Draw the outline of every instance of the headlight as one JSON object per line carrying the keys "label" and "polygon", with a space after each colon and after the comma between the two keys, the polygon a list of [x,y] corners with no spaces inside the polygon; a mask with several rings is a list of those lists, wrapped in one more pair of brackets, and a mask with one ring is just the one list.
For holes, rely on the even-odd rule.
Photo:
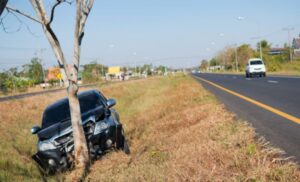
{"label": "headlight", "polygon": [[108,124],[107,124],[104,122],[97,122],[95,128],[94,133],[95,135],[100,133],[102,131],[108,128]]}
{"label": "headlight", "polygon": [[38,141],[38,150],[40,151],[44,151],[49,150],[56,149],[56,148],[53,143],[49,142],[50,141],[46,141],[44,142],[40,141],[39,143]]}

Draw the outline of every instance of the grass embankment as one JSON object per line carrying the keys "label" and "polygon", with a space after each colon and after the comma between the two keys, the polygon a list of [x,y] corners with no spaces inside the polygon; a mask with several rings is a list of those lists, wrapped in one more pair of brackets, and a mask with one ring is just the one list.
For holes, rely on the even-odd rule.
{"label": "grass embankment", "polygon": [[[132,153],[129,157],[121,152],[110,152],[94,163],[86,179],[88,181],[257,181],[300,181],[300,174],[296,165],[290,162],[280,160],[280,155],[278,150],[270,148],[265,142],[257,140],[253,129],[243,122],[236,120],[233,114],[226,111],[223,106],[211,94],[206,91],[192,78],[185,76],[178,76],[174,77],[158,77],[107,86],[100,88],[107,97],[113,97],[117,99],[117,109],[124,125]],[[33,124],[38,124],[43,110],[48,104],[63,96],[63,92],[42,96],[38,96],[21,100],[1,103],[0,108],[0,136],[2,141],[0,145],[0,181],[40,181],[39,174],[29,157],[35,150],[36,139],[28,131]]]}
{"label": "grass embankment", "polygon": [[300,62],[299,60],[295,60],[292,62],[288,62],[280,64],[280,68],[277,70],[279,71],[271,72],[271,74],[275,73],[273,74],[286,75],[293,75],[300,76]]}

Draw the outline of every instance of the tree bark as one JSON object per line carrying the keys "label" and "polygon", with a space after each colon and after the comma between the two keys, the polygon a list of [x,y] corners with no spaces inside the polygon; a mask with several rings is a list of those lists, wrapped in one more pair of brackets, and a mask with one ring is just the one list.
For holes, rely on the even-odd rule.
{"label": "tree bark", "polygon": [[76,168],[80,168],[84,170],[88,167],[89,162],[89,158],[88,149],[87,147],[86,140],[83,128],[81,124],[81,114],[79,102],[77,95],[78,89],[78,87],[76,83],[71,82],[69,85],[68,90],[68,95],[69,103],[71,118],[73,132],[74,144],[75,147],[74,151],[75,161],[75,166]]}

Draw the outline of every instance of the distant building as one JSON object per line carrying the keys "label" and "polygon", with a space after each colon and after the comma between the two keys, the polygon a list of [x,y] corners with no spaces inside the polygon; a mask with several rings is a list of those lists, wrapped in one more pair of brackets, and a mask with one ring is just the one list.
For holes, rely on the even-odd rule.
{"label": "distant building", "polygon": [[294,56],[296,57],[300,57],[300,35],[299,33],[299,37],[293,39],[293,42],[292,47],[294,50]]}
{"label": "distant building", "polygon": [[116,74],[121,73],[121,67],[117,66],[113,67],[109,67],[108,70],[108,74]]}
{"label": "distant building", "polygon": [[271,55],[280,55],[286,52],[286,49],[284,48],[270,48],[268,54]]}
{"label": "distant building", "polygon": [[124,80],[124,72],[121,71],[121,67],[119,66],[115,66],[113,67],[108,67],[108,73],[106,73],[106,79],[109,80],[117,79],[120,80]]}
{"label": "distant building", "polygon": [[[61,86],[62,86],[63,82],[62,73],[61,75],[60,68],[58,67],[49,67],[47,73],[46,78],[46,82],[53,81],[59,81]],[[78,73],[77,77],[78,75],[78,84],[81,84],[82,82],[82,69],[79,69]],[[70,71],[72,68],[72,66],[68,64],[67,66],[67,70]]]}
{"label": "distant building", "polygon": [[47,81],[52,80],[59,80],[60,70],[60,68],[58,67],[50,67],[48,68]]}
{"label": "distant building", "polygon": [[216,66],[211,66],[207,69],[210,71],[219,70],[224,70],[224,66],[220,65],[214,65]]}

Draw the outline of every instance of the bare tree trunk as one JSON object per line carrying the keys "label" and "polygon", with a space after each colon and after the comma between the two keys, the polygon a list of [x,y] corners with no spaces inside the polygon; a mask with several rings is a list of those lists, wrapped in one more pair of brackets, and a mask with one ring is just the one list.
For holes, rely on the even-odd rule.
{"label": "bare tree trunk", "polygon": [[84,174],[88,166],[89,162],[89,156],[86,139],[82,125],[80,106],[79,101],[77,95],[78,91],[77,78],[79,69],[80,55],[80,48],[84,32],[85,23],[91,9],[93,5],[94,0],[76,0],[76,20],[74,36],[74,45],[73,66],[69,70],[61,47],[58,39],[55,34],[50,25],[53,20],[55,9],[58,5],[65,1],[56,1],[56,4],[52,7],[50,19],[47,18],[46,12],[43,4],[43,0],[31,0],[31,3],[37,14],[41,22],[43,29],[48,40],[58,61],[63,78],[64,82],[67,87],[70,111],[74,142],[75,168],[81,172],[75,175],[75,179],[71,179],[78,181]]}
{"label": "bare tree trunk", "polygon": [[88,150],[86,142],[86,140],[83,128],[81,124],[81,115],[79,101],[77,96],[78,88],[77,84],[75,83],[70,83],[68,89],[68,95],[70,111],[71,115],[71,119],[73,131],[74,142],[75,148],[74,152],[75,158],[75,167],[78,168],[85,170],[88,165],[89,161],[89,157]]}

